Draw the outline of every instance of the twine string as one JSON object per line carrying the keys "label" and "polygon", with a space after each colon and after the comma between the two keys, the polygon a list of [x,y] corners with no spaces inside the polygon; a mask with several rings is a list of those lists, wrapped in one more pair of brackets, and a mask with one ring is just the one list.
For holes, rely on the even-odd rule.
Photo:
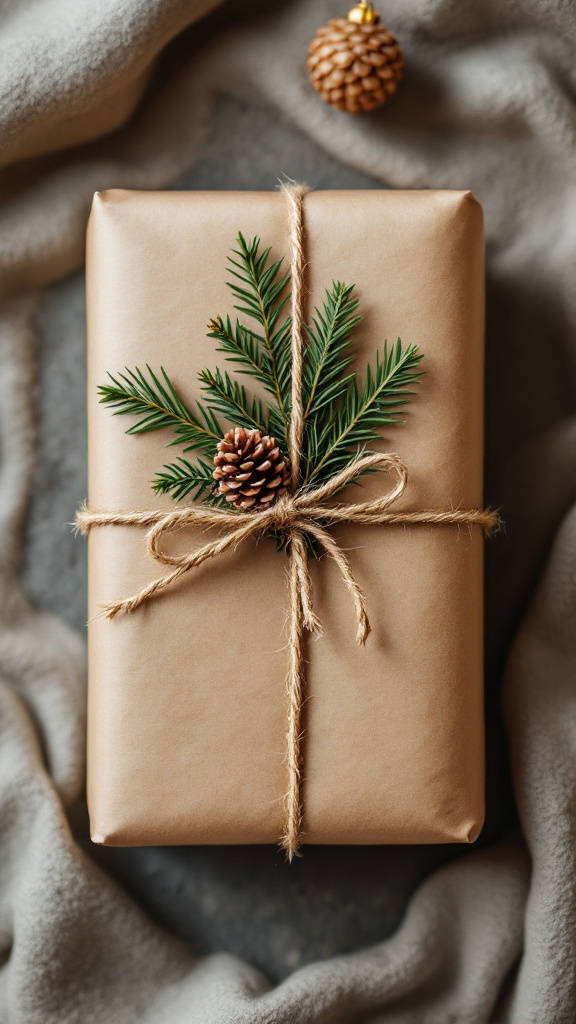
{"label": "twine string", "polygon": [[[366,600],[344,552],[328,530],[336,523],[375,525],[439,525],[478,526],[488,535],[499,523],[499,516],[489,509],[467,509],[395,511],[391,508],[403,495],[408,484],[408,470],[401,458],[393,453],[358,454],[348,466],[323,483],[297,490],[304,426],[302,401],[304,260],[303,237],[303,198],[308,190],[299,184],[282,187],[288,201],[291,249],[292,305],[292,365],[290,430],[288,437],[292,485],[291,491],[262,512],[239,512],[203,505],[178,507],[168,511],[96,511],[83,504],[76,514],[75,525],[85,535],[95,526],[147,527],[146,541],[149,557],[170,570],[131,596],[103,605],[102,614],[109,619],[134,612],[145,603],[176,584],[186,574],[248,540],[276,530],[282,532],[287,540],[289,615],[287,691],[288,716],[286,738],[288,786],[284,801],[284,833],[280,842],[290,861],[297,853],[302,840],[302,792],[301,721],[305,683],[304,630],[318,635],[323,630],[313,607],[306,538],[313,538],[335,563],[353,603],[356,625],[356,642],[363,646],[370,632]],[[365,502],[325,504],[358,475],[367,471],[388,473],[394,480],[386,493]],[[182,554],[166,552],[163,539],[186,527],[216,528],[221,534],[194,550]]]}
{"label": "twine string", "polygon": [[291,470],[292,491],[296,492],[298,485],[304,425],[304,415],[302,395],[303,367],[304,307],[304,278],[303,209],[304,197],[309,190],[306,186],[299,184],[282,184],[282,191],[288,203],[289,221],[289,232],[291,248],[291,403],[288,442]]}
{"label": "twine string", "polygon": [[[365,604],[349,563],[342,550],[329,532],[329,528],[336,523],[375,525],[442,525],[479,526],[487,535],[499,524],[499,516],[491,510],[468,509],[396,511],[388,507],[403,495],[409,481],[407,468],[398,455],[391,453],[372,453],[358,456],[325,486],[281,497],[266,510],[258,512],[234,512],[202,505],[180,507],[166,511],[128,511],[110,512],[94,510],[83,504],[76,513],[75,524],[80,533],[87,534],[95,526],[132,526],[149,528],[146,535],[147,552],[152,559],[173,570],[156,579],[132,596],[102,606],[107,619],[133,611],[174,584],[185,574],[251,538],[256,538],[272,530],[284,532],[294,550],[302,611],[308,629],[317,633],[319,625],[312,607],[312,597],[304,537],[307,533],[314,537],[338,566],[354,603],[358,628],[361,623],[360,609]],[[387,493],[370,501],[345,504],[320,504],[316,495],[330,496],[338,482],[338,489],[369,468],[397,476],[396,482]],[[163,547],[164,539],[187,527],[218,529],[222,534],[190,552],[172,554]]]}
{"label": "twine string", "polygon": [[[304,629],[306,623],[317,624],[311,602],[311,585],[304,538],[301,530],[292,530],[288,549],[289,623],[289,663],[286,681],[288,715],[286,739],[288,779],[288,788],[284,798],[285,828],[281,843],[291,861],[300,844],[302,827],[301,768],[301,722],[304,681]],[[299,184],[281,185],[288,206],[291,255],[291,397],[289,430],[287,438],[291,471],[291,490],[294,495],[298,487],[304,424],[302,388],[303,381],[304,257],[303,232],[303,205],[307,187]]]}

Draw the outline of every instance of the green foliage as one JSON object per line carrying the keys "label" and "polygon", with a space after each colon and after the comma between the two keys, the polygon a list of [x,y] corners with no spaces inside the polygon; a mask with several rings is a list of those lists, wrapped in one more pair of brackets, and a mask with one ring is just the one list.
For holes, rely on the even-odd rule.
{"label": "green foliage", "polygon": [[329,416],[324,419],[321,415],[313,417],[308,425],[308,464],[304,482],[320,484],[346,467],[357,454],[379,438],[383,427],[402,423],[401,410],[409,401],[414,392],[409,388],[421,378],[419,367],[422,357],[415,344],[403,348],[400,339],[389,348],[385,340],[382,352],[376,352],[375,367],[366,366],[364,387],[362,389],[355,374],[349,375],[337,401],[332,404]]}
{"label": "green foliage", "polygon": [[233,296],[237,300],[234,308],[254,320],[260,331],[245,329],[260,350],[262,360],[270,380],[273,393],[287,430],[290,406],[290,342],[291,320],[289,316],[279,321],[289,299],[286,289],[291,275],[281,273],[283,260],[278,260],[267,266],[271,249],[267,247],[260,253],[260,238],[256,237],[248,243],[240,232],[237,238],[238,247],[229,258],[231,280],[229,286]]}
{"label": "green foliage", "polygon": [[212,411],[198,403],[199,416],[195,416],[181,399],[165,371],[161,368],[164,386],[148,365],[147,366],[149,381],[140,369],[128,370],[115,376],[108,374],[112,383],[99,386],[98,391],[101,403],[109,405],[116,415],[136,415],[139,419],[127,429],[126,434],[140,434],[168,427],[173,429],[174,437],[170,445],[185,444],[184,452],[197,449],[213,452],[215,443],[222,437],[222,427]]}
{"label": "green foliage", "polygon": [[232,379],[227,372],[204,370],[199,374],[200,384],[206,395],[206,402],[209,408],[220,412],[231,424],[251,429],[258,429],[264,434],[270,433],[275,436],[281,447],[285,448],[285,428],[278,411],[254,397],[250,400],[244,387]]}
{"label": "green foliage", "polygon": [[[189,496],[194,500],[209,497],[213,498],[214,482],[212,475],[213,467],[200,458],[194,464],[179,456],[174,463],[165,465],[162,470],[156,476],[152,484],[152,489],[157,493],[169,493],[176,500]],[[211,501],[211,505],[217,502]]]}
{"label": "green foliage", "polygon": [[343,375],[352,361],[350,350],[353,330],[361,318],[356,312],[359,304],[357,300],[351,298],[354,286],[333,281],[331,290],[327,290],[326,297],[322,311],[315,309],[311,324],[307,328],[308,342],[304,356],[303,389],[303,404],[305,420],[316,418],[320,409],[336,403],[345,390],[353,375]]}
{"label": "green foliage", "polygon": [[[126,432],[133,435],[169,427],[173,435],[168,445],[182,445],[185,453],[197,449],[210,459],[197,458],[193,463],[181,457],[158,473],[152,485],[156,493],[166,493],[177,499],[188,497],[215,505],[223,504],[212,479],[212,460],[217,442],[232,425],[271,433],[286,454],[291,400],[291,319],[287,312],[289,274],[282,273],[282,259],[270,263],[270,247],[260,251],[259,237],[247,242],[241,233],[229,261],[230,286],[236,312],[250,319],[250,326],[236,318],[218,316],[210,322],[208,334],[237,372],[250,378],[261,387],[267,399],[249,395],[247,389],[225,371],[204,369],[198,376],[202,393],[194,411],[186,405],[162,367],[160,378],[147,365],[147,375],[137,368],[109,377],[111,383],[98,387],[101,402],[110,406],[116,415],[136,415],[137,419]],[[353,296],[354,286],[333,280],[321,309],[316,308],[306,331],[307,339],[303,362],[303,405],[305,418],[300,486],[317,485],[347,466],[361,452],[381,437],[382,428],[403,422],[401,414],[421,376],[420,364],[422,355],[414,344],[403,347],[400,339],[390,347],[385,341],[373,365],[365,368],[363,386],[351,370],[353,331],[359,322],[358,301]]]}
{"label": "green foliage", "polygon": [[262,352],[254,333],[241,324],[237,318],[233,323],[230,316],[218,317],[211,321],[208,336],[217,339],[219,343],[217,349],[225,354],[228,361],[236,366],[237,372],[251,377],[262,385],[266,391],[276,397],[277,391],[277,384],[270,365],[270,361],[266,352]]}

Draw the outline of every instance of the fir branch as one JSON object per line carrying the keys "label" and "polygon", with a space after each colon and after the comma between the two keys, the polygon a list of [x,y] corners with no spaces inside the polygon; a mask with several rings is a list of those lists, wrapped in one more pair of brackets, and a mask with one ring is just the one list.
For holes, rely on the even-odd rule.
{"label": "fir branch", "polygon": [[403,348],[399,338],[391,348],[385,341],[382,354],[377,353],[375,367],[367,366],[364,387],[360,389],[356,376],[352,376],[340,401],[325,425],[319,417],[308,423],[308,461],[304,482],[317,484],[329,478],[349,464],[358,452],[379,438],[382,426],[401,423],[400,409],[408,403],[412,394],[411,386],[418,382],[423,373],[418,369],[422,356],[415,344]]}
{"label": "fir branch", "polygon": [[258,381],[268,393],[277,396],[276,385],[268,353],[261,351],[257,337],[252,331],[240,323],[237,318],[234,324],[229,316],[223,317],[218,316],[210,322],[208,336],[220,341],[217,350],[225,354],[228,361],[236,365],[239,373],[249,376]]}
{"label": "fir branch", "polygon": [[152,484],[152,488],[155,493],[170,494],[176,501],[190,495],[193,500],[201,498],[210,504],[219,506],[223,504],[223,499],[215,493],[215,483],[213,477],[213,466],[198,458],[194,464],[179,456],[174,463],[165,465],[162,471],[158,472]]}
{"label": "fir branch", "polygon": [[252,336],[261,346],[267,357],[269,371],[273,384],[276,401],[287,430],[290,405],[290,348],[285,344],[291,328],[289,316],[280,324],[280,318],[290,295],[282,295],[290,279],[289,273],[281,276],[282,258],[267,266],[271,248],[267,248],[260,252],[260,237],[255,237],[248,243],[240,232],[237,237],[238,248],[229,259],[230,266],[229,271],[233,279],[228,285],[237,301],[234,309],[249,316],[263,329],[261,333],[252,332]]}
{"label": "fir branch", "polygon": [[221,427],[214,413],[198,403],[202,422],[182,400],[162,366],[163,384],[147,364],[149,381],[139,368],[114,375],[108,374],[111,384],[98,386],[100,402],[111,407],[116,415],[134,415],[140,418],[126,430],[126,434],[140,434],[170,427],[174,430],[174,438],[169,444],[186,444],[185,451],[196,450],[212,451],[215,443],[222,435]]}
{"label": "fir branch", "polygon": [[316,414],[322,406],[335,403],[345,391],[351,376],[342,377],[342,372],[352,363],[352,356],[348,354],[351,345],[353,329],[362,318],[356,314],[359,301],[350,298],[355,286],[333,280],[331,290],[327,290],[322,312],[317,307],[311,323],[307,328],[308,342],[304,355],[303,391],[304,419]]}
{"label": "fir branch", "polygon": [[201,371],[198,376],[208,405],[222,414],[234,425],[241,426],[250,429],[258,429],[264,434],[268,433],[270,411],[259,398],[249,399],[245,388],[237,382],[232,379],[226,371],[222,372],[217,368],[213,371],[206,369]]}

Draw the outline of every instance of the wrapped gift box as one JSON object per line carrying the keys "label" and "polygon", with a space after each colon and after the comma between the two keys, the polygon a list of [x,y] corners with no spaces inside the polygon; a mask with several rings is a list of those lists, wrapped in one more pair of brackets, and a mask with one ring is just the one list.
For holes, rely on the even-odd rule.
{"label": "wrapped gift box", "polygon": [[[101,604],[135,592],[158,574],[145,552],[144,530],[131,525],[93,529],[89,539],[89,684],[88,797],[93,841],[111,845],[277,842],[283,830],[283,797],[286,791],[286,568],[272,541],[250,542],[206,565],[133,614],[110,621],[97,616]],[[334,526],[365,593],[373,631],[364,649],[356,646],[348,596],[330,559],[311,564],[316,606],[325,634],[308,642],[303,752],[304,842],[336,844],[471,842],[483,821],[484,788],[482,531],[448,526]],[[389,428],[382,449],[398,452],[409,468],[410,484],[396,508],[413,509],[476,508],[482,505],[484,272],[482,210],[469,192],[330,191],[309,194],[304,213],[309,307],[320,303],[333,278],[355,284],[363,316],[354,344],[360,369],[387,337],[422,347],[425,375],[401,425]],[[239,230],[248,238],[259,234],[277,257],[289,253],[286,203],[281,193],[152,193],[113,190],[95,195],[88,237],[89,403],[89,506],[109,510],[173,508],[172,498],[154,496],[149,483],[167,458],[164,432],[126,437],[127,422],[98,402],[97,386],[122,367],[164,366],[186,401],[198,394],[197,371],[224,363],[205,327],[213,316],[233,311],[226,279],[226,260]],[[362,501],[390,485],[378,473],[362,480]],[[177,534],[177,550],[186,550],[199,539],[190,528]]]}

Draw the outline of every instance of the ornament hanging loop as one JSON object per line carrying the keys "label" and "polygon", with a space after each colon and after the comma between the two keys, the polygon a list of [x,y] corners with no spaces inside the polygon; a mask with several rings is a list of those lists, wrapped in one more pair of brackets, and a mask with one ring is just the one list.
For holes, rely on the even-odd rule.
{"label": "ornament hanging loop", "polygon": [[354,23],[367,25],[376,24],[380,21],[380,14],[375,10],[371,0],[360,0],[360,2],[350,9],[347,16],[347,20]]}

